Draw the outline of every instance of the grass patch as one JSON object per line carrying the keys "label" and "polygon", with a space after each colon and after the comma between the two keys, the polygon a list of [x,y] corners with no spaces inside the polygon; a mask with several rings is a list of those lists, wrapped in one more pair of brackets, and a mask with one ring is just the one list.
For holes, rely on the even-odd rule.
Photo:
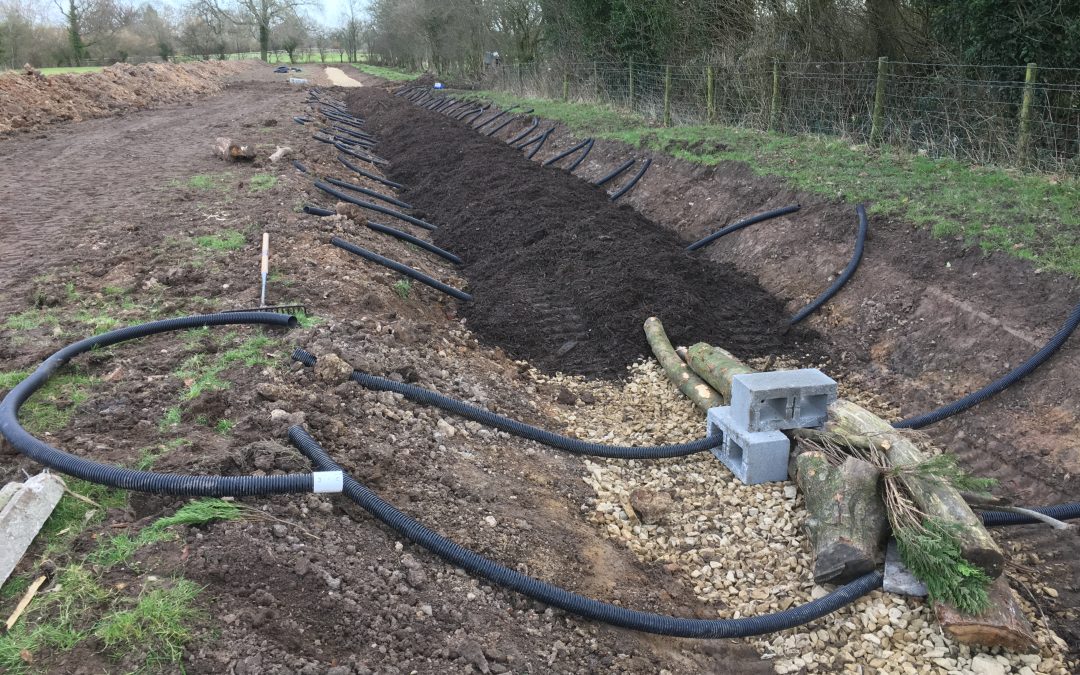
{"label": "grass patch", "polygon": [[31,371],[27,370],[14,371],[0,372],[0,390],[9,390],[13,388],[23,380],[30,375]]}
{"label": "grass patch", "polygon": [[[241,364],[248,368],[272,364],[265,352],[276,345],[275,341],[263,336],[256,336],[246,340],[238,346],[218,354],[213,359],[202,353],[198,353],[186,359],[174,375],[182,380],[188,388],[182,396],[182,400],[191,400],[206,391],[226,389],[231,385],[219,376],[233,364]],[[223,339],[227,340],[235,334],[230,333]]]}
{"label": "grass patch", "polygon": [[260,173],[253,175],[249,182],[249,187],[250,191],[263,191],[271,189],[277,184],[278,178],[271,174]]}
{"label": "grass patch", "polygon": [[76,66],[74,67],[49,67],[37,69],[45,76],[51,76],[67,74],[78,74],[96,72],[101,72],[103,68],[99,66]]}
{"label": "grass patch", "polygon": [[45,325],[56,326],[60,323],[54,312],[49,310],[39,309],[30,309],[19,313],[8,316],[5,320],[3,326],[9,330],[31,330]]}
{"label": "grass patch", "polygon": [[392,81],[410,81],[418,78],[423,73],[394,68],[370,65],[365,63],[353,63],[352,65],[359,70],[364,73]]}
{"label": "grass patch", "polygon": [[228,251],[240,249],[246,244],[246,239],[244,233],[230,229],[211,235],[197,236],[194,240],[197,246],[207,249],[217,251]]}
{"label": "grass patch", "polygon": [[132,608],[116,611],[103,618],[92,631],[101,640],[106,651],[116,656],[136,651],[146,651],[146,665],[155,669],[166,664],[177,664],[181,660],[184,646],[194,637],[193,624],[205,618],[205,614],[194,606],[194,601],[201,589],[192,582],[180,579],[168,588],[155,589],[141,594]]}
{"label": "grass patch", "polygon": [[[55,432],[67,426],[77,407],[89,399],[89,387],[97,382],[97,379],[77,372],[54,374],[22,407],[19,412],[19,418],[30,433]],[[25,378],[25,370],[0,374],[0,381],[14,381],[21,373]]]}
{"label": "grass patch", "polygon": [[[197,190],[222,190],[227,189],[227,181],[231,178],[231,174],[227,173],[219,174],[197,174],[188,178],[186,182],[182,184],[189,188]],[[173,183],[174,186],[179,186],[179,183]]]}
{"label": "grass patch", "polygon": [[395,282],[392,286],[392,288],[399,297],[407,300],[411,292],[411,282],[406,279],[402,279]]}
{"label": "grass patch", "polygon": [[173,406],[166,410],[159,424],[159,431],[164,432],[180,423],[181,419],[181,411],[179,406]]}
{"label": "grass patch", "polygon": [[225,435],[229,435],[235,426],[235,422],[228,419],[220,419],[215,426],[215,431],[220,434]]}
{"label": "grass patch", "polygon": [[491,100],[503,107],[517,104],[534,107],[537,115],[563,122],[576,132],[666,153],[697,164],[714,165],[724,161],[744,161],[759,175],[783,177],[797,189],[851,202],[868,202],[870,212],[900,218],[929,229],[936,237],[959,237],[986,252],[1002,251],[1047,269],[1080,277],[1080,179],[1021,173],[994,167],[971,166],[951,159],[934,159],[890,148],[875,150],[833,137],[779,134],[747,129],[715,126],[652,127],[640,116],[599,105],[521,98],[502,92],[470,92],[467,98]]}

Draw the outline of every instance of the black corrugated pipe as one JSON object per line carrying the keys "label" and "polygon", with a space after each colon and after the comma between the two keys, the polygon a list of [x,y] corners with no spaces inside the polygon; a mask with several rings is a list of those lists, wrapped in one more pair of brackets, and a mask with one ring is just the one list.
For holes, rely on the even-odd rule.
{"label": "black corrugated pipe", "polygon": [[566,150],[543,162],[543,166],[549,166],[570,155],[571,154],[584,147],[592,140],[587,138],[578,143]]}
{"label": "black corrugated pipe", "polygon": [[307,167],[298,160],[292,160],[292,164],[296,169],[305,174],[309,173]]}
{"label": "black corrugated pipe", "polygon": [[583,162],[590,152],[594,145],[594,141],[590,138],[588,145],[583,153],[568,167],[567,166],[567,171],[571,173]]}
{"label": "black corrugated pipe", "polygon": [[361,200],[341,192],[333,188],[321,181],[315,180],[314,185],[325,192],[343,201],[354,204],[360,207],[376,211],[399,219],[429,230],[434,230],[438,227],[415,217],[372,203]]}
{"label": "black corrugated pipe", "polygon": [[954,402],[930,412],[909,418],[894,424],[894,428],[904,428],[919,429],[957,414],[974,406],[1003,391],[1031,373],[1061,348],[1080,323],[1080,304],[1076,304],[1065,323],[1040,350],[1011,372],[980,389]]}
{"label": "black corrugated pipe", "polygon": [[[95,349],[166,332],[221,325],[255,324],[280,327],[294,327],[297,323],[296,317],[268,312],[238,312],[174,318],[121,328],[67,345],[47,358],[30,375],[13,387],[0,403],[0,433],[16,450],[43,465],[62,473],[98,484],[126,490],[189,496],[238,496],[301,493],[317,491],[341,491],[341,474],[297,474],[274,476],[211,476],[161,473],[133,470],[104,464],[60,450],[33,436],[19,424],[18,415],[21,406],[72,358]],[[328,483],[336,483],[336,489],[326,489]]]}
{"label": "black corrugated pipe", "polygon": [[463,261],[457,256],[431,243],[400,230],[384,225],[367,220],[366,225],[371,229],[408,242],[437,255],[447,260],[456,264],[462,264]]}
{"label": "black corrugated pipe", "polygon": [[395,198],[345,181],[330,177],[324,178],[328,183],[373,197],[380,200],[397,206],[404,209],[413,209],[411,205]]}
{"label": "black corrugated pipe", "polygon": [[377,144],[377,141],[375,137],[358,132],[350,130],[346,128],[338,126],[334,126],[333,129],[338,132],[344,133],[359,140],[368,142],[372,144]]}
{"label": "black corrugated pipe", "polygon": [[[485,133],[486,136],[490,137],[497,133],[504,128],[516,120],[521,119],[521,116],[515,116],[503,121],[500,125]],[[533,112],[533,108],[528,110],[522,111],[521,115],[527,115]]]}
{"label": "black corrugated pipe", "polygon": [[[722,444],[722,437],[718,435],[680,444],[652,446],[624,446],[593,443],[547,431],[421,387],[368,374],[357,370],[352,373],[350,379],[365,388],[375,391],[389,391],[400,394],[415,402],[440,408],[458,416],[564,451],[581,455],[620,459],[660,459],[685,456],[707,451]],[[298,347],[292,354],[293,359],[310,367],[315,365],[316,357]]]}
{"label": "black corrugated pipe", "polygon": [[481,123],[475,123],[473,129],[479,130],[513,111],[517,109],[516,105],[498,112],[487,120]]}
{"label": "black corrugated pipe", "polygon": [[338,142],[334,142],[333,145],[344,154],[370,163],[375,165],[386,166],[390,164],[388,160],[372,155],[355,151],[348,146]]}
{"label": "black corrugated pipe", "polygon": [[382,184],[395,189],[401,189],[405,186],[364,170],[357,167],[344,158],[340,156],[336,159],[347,168],[360,175],[376,181]]}
{"label": "black corrugated pipe", "polygon": [[868,220],[864,205],[860,204],[856,208],[859,223],[857,236],[854,251],[846,267],[839,277],[820,295],[813,301],[793,316],[789,324],[794,325],[800,322],[823,305],[841,289],[854,274],[861,259],[868,230]]}
{"label": "black corrugated pipe", "polygon": [[553,127],[543,132],[541,132],[531,139],[520,143],[516,145],[516,149],[522,150],[538,142],[545,138],[545,134],[549,134],[555,128]]}
{"label": "black corrugated pipe", "polygon": [[539,151],[543,146],[554,130],[554,127],[552,127],[543,134],[539,141],[533,149],[526,156],[526,158],[531,160]]}
{"label": "black corrugated pipe", "polygon": [[801,208],[801,204],[794,204],[789,206],[764,212],[747,218],[727,226],[689,245],[686,250],[691,251],[697,250],[724,236],[753,224],[792,213],[797,211]]}
{"label": "black corrugated pipe", "polygon": [[505,142],[510,145],[513,145],[525,137],[538,127],[539,123],[539,118],[534,117],[530,126],[513,138]]}
{"label": "black corrugated pipe", "polygon": [[[711,619],[681,618],[639,611],[590,599],[503,566],[461,546],[427,528],[395,508],[350,476],[343,473],[343,492],[357,504],[393,530],[457,567],[535,600],[584,618],[624,628],[667,636],[693,638],[725,638],[746,637],[776,632],[805,624],[837,610],[881,587],[884,575],[878,571],[868,573],[816,600],[772,614],[734,619]],[[289,429],[290,441],[322,471],[338,471],[342,470],[302,427],[294,426]]]}
{"label": "black corrugated pipe", "polygon": [[305,205],[302,210],[308,214],[323,217],[336,215],[336,211],[312,205]]}
{"label": "black corrugated pipe", "polygon": [[448,285],[428,275],[413,269],[405,265],[350,243],[337,237],[332,237],[330,243],[349,252],[375,263],[393,270],[462,301],[469,301],[473,300],[472,295]]}
{"label": "black corrugated pipe", "polygon": [[613,202],[617,200],[636,185],[648,169],[652,162],[651,158],[646,158],[643,165],[631,180],[611,195],[609,199]]}
{"label": "black corrugated pipe", "polygon": [[628,160],[592,184],[595,186],[602,186],[615,178],[626,170],[636,162],[635,158]]}

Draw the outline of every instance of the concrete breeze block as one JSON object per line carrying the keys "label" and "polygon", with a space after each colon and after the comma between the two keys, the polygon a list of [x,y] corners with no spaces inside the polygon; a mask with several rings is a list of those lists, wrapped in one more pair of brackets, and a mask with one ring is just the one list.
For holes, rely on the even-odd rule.
{"label": "concrete breeze block", "polygon": [[723,434],[723,445],[711,451],[742,482],[748,485],[787,480],[790,442],[786,435],[779,431],[751,432],[745,430],[732,416],[732,407],[726,406],[709,409],[707,416],[707,434],[712,435]]}
{"label": "concrete breeze block", "polygon": [[731,406],[734,419],[743,428],[752,432],[821,427],[827,421],[829,405],[837,399],[837,383],[818,369],[789,370],[735,375],[732,382]]}

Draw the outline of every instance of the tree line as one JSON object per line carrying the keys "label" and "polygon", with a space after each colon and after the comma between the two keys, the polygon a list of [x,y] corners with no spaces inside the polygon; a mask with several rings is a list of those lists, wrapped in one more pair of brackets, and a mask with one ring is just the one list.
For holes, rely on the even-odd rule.
{"label": "tree line", "polygon": [[270,51],[285,51],[291,60],[298,49],[317,50],[324,58],[331,50],[344,52],[350,60],[356,61],[367,34],[359,0],[347,0],[337,26],[325,27],[310,19],[305,12],[314,6],[307,0],[189,0],[180,7],[153,2],[134,3],[128,0],[0,0],[0,67],[18,68],[27,63],[37,67],[173,59],[179,56],[224,59],[230,54],[256,52],[265,60]]}

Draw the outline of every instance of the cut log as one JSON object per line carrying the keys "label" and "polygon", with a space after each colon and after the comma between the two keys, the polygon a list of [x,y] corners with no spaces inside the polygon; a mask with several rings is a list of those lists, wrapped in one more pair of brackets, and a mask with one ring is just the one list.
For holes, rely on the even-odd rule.
{"label": "cut log", "polygon": [[744,364],[728,351],[705,343],[698,343],[688,348],[687,353],[689,366],[693,371],[718,392],[725,402],[730,401],[731,393],[732,379],[735,375],[752,373],[757,372]]}
{"label": "cut log", "polygon": [[840,466],[832,466],[823,453],[813,450],[800,453],[795,460],[795,478],[804,495],[807,510],[810,515],[807,524],[815,554],[814,579],[817,584],[843,584],[874,570],[882,562],[882,544],[888,532],[888,521],[880,486],[880,470],[868,462],[851,456]]}
{"label": "cut log", "polygon": [[962,613],[956,607],[936,601],[934,606],[939,624],[951,638],[963,644],[987,647],[1001,647],[1014,652],[1029,653],[1037,651],[1038,647],[1033,631],[1005,577],[1000,575],[989,588],[989,608],[980,615],[975,616]]}
{"label": "cut log", "polygon": [[[904,474],[902,479],[917,506],[927,517],[958,525],[955,533],[964,558],[981,569],[993,580],[1000,576],[1004,566],[1004,554],[959,492],[945,482]],[[836,434],[839,440],[865,443],[868,438],[884,451],[890,467],[920,464],[928,459],[913,442],[887,422],[854,403],[844,400],[839,400],[830,406],[830,416],[824,432]]]}
{"label": "cut log", "polygon": [[679,358],[667,337],[661,322],[657,317],[650,317],[645,321],[644,330],[651,349],[668,377],[677,387],[684,394],[699,408],[706,411],[711,408],[723,405],[723,400],[718,393],[699,377]]}
{"label": "cut log", "polygon": [[237,143],[226,137],[217,137],[214,146],[215,151],[219,156],[227,161],[250,161],[254,159],[256,155],[255,147],[252,145]]}

